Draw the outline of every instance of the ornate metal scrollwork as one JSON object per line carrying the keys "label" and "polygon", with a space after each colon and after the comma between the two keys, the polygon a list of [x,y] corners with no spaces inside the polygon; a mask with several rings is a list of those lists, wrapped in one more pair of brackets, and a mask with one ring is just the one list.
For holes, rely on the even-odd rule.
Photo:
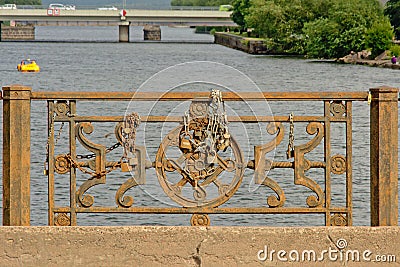
{"label": "ornate metal scrollwork", "polygon": [[60,117],[66,117],[70,112],[70,107],[67,101],[57,101],[54,105],[54,110],[57,116]]}
{"label": "ornate metal scrollwork", "polygon": [[125,152],[123,157],[129,154],[133,158],[129,159],[125,159],[129,162],[123,162],[123,164],[127,164],[129,169],[133,177],[123,183],[118,189],[116,193],[115,198],[116,203],[119,207],[128,208],[132,206],[134,202],[134,198],[131,196],[125,196],[125,194],[129,189],[141,184],[145,184],[145,147],[141,146],[134,146],[133,148],[129,148],[129,143],[127,146],[126,138],[125,136],[127,131],[124,130],[126,125],[122,122],[117,124],[115,128],[115,132],[116,138],[120,144],[124,147],[124,150],[128,145],[128,149],[130,150],[134,149],[135,152],[133,156],[133,151]]}
{"label": "ornate metal scrollwork", "polygon": [[[204,115],[193,118],[188,114],[185,118],[184,126],[179,126],[170,132],[163,140],[156,155],[155,167],[159,182],[166,194],[177,203],[185,207],[216,207],[227,201],[237,190],[242,180],[245,166],[243,162],[243,156],[238,144],[228,131],[225,113],[220,111],[221,103],[221,96],[219,92],[213,91],[211,95],[212,99],[209,103],[209,106],[197,105],[200,109],[192,105],[190,109],[191,114]],[[234,176],[230,179],[225,177]]]}
{"label": "ornate metal scrollwork", "polygon": [[66,155],[57,155],[55,159],[54,167],[55,171],[59,174],[64,174],[70,171],[71,166],[71,162],[70,161]]}
{"label": "ornate metal scrollwork", "polygon": [[280,144],[283,139],[284,135],[284,127],[281,123],[273,122],[268,124],[267,128],[267,132],[271,135],[277,134],[273,140],[266,144],[257,146],[254,147],[255,169],[255,183],[263,185],[268,187],[272,189],[278,196],[268,196],[267,200],[267,204],[271,207],[280,207],[284,205],[286,198],[284,192],[277,182],[267,176],[264,177],[266,171],[270,169],[272,164],[271,160],[267,161],[265,157],[267,153],[273,150]]}
{"label": "ornate metal scrollwork", "polygon": [[346,108],[345,104],[341,101],[334,101],[330,103],[330,111],[332,115],[336,118],[340,118],[344,116],[346,112]]}
{"label": "ornate metal scrollwork", "polygon": [[210,220],[208,215],[206,214],[193,214],[191,218],[190,222],[192,226],[209,226],[210,224]]}
{"label": "ornate metal scrollwork", "polygon": [[345,172],[346,172],[347,167],[346,166],[346,159],[344,156],[340,155],[336,155],[332,157],[331,158],[331,172],[338,175],[342,174]]}
{"label": "ornate metal scrollwork", "polygon": [[71,221],[69,215],[68,217],[67,213],[58,213],[54,221],[55,226],[69,226],[71,225]]}
{"label": "ornate metal scrollwork", "polygon": [[145,184],[145,167],[146,169],[145,162],[145,147],[141,146],[136,146],[135,148],[137,161],[135,163],[132,167],[131,173],[132,177],[125,181],[118,189],[115,196],[116,203],[119,207],[128,208],[132,206],[134,202],[134,198],[131,196],[125,196],[125,193],[130,189],[138,185]]}
{"label": "ornate metal scrollwork", "polygon": [[[244,159],[239,143],[231,134],[235,128],[228,128],[228,120],[220,92],[213,91],[208,99],[204,97],[204,93],[196,94],[199,98],[193,100],[184,118],[183,123],[166,134],[161,141],[156,156],[150,155],[154,161],[147,160],[145,147],[135,145],[136,131],[141,118],[135,113],[126,116],[122,122],[121,116],[93,116],[85,112],[84,117],[77,114],[76,100],[48,100],[48,134],[45,168],[49,181],[49,215],[50,224],[61,226],[76,225],[80,213],[124,213],[191,214],[190,224],[196,226],[210,226],[210,214],[248,214],[252,213],[267,214],[323,214],[327,226],[346,226],[352,224],[351,174],[351,152],[352,102],[348,99],[343,101],[323,99],[323,115],[286,116],[253,116],[249,114],[229,116],[231,122],[258,123],[270,122],[267,126],[268,142],[254,146],[254,159]],[[138,199],[135,194],[138,186],[146,183],[146,171],[154,167],[159,184],[165,193],[178,207],[154,205],[144,199],[140,206],[136,205]],[[254,169],[254,183],[267,192],[260,196],[263,204],[255,206],[253,200],[258,201],[258,196],[251,196],[240,203],[225,203],[238,191],[243,179],[245,168]],[[105,137],[109,136],[107,125],[113,123],[116,140],[108,147],[104,146],[94,133],[94,126],[101,125],[101,129],[107,129]],[[170,123],[180,121],[179,117],[159,114],[153,115],[143,116],[144,121],[169,127]],[[70,183],[70,193],[74,194],[74,203],[62,204],[55,192],[60,189],[59,182]],[[63,140],[62,144],[70,144],[69,148],[58,149],[57,142],[60,138],[65,123],[69,128],[69,142]],[[295,200],[290,207],[288,193],[298,189],[303,197],[300,204]],[[307,132],[294,142],[294,125],[303,127]],[[332,141],[340,138],[345,133],[346,150],[336,144],[332,145]],[[103,186],[106,190],[105,194],[93,186],[106,184],[106,177],[115,179],[110,185]],[[338,189],[346,195],[346,204],[336,203]],[[232,102],[240,99],[235,94],[223,93]],[[180,95],[176,97],[172,94],[161,100],[187,99]],[[289,137],[286,159],[282,140]],[[99,203],[100,195],[106,202],[104,195],[112,199],[105,204]],[[249,99],[265,99],[265,93],[259,98],[249,93]],[[332,125],[339,126],[339,131],[332,131]],[[70,151],[58,156],[55,151]],[[87,154],[76,154],[81,150],[86,150]],[[337,156],[335,150],[343,151]],[[300,140],[306,135],[303,145]],[[114,175],[107,175],[116,169]],[[276,156],[272,155],[277,147]]]}
{"label": "ornate metal scrollwork", "polygon": [[[213,161],[209,161],[211,155],[203,150],[207,147],[202,147],[201,143],[205,143],[203,137],[194,142],[201,149],[193,148],[190,150],[180,152],[179,145],[176,145],[183,127],[179,126],[170,132],[163,140],[158,150],[156,157],[156,170],[159,182],[166,194],[172,199],[184,207],[216,207],[224,203],[235,193],[239,186],[243,177],[244,169],[243,158],[242,153],[237,143],[233,137],[230,137],[230,148],[227,154],[231,154],[232,158],[225,158],[217,153],[211,156]],[[229,184],[223,182],[217,178],[224,171],[234,174]],[[209,199],[207,195],[207,187],[213,184],[217,187],[218,196]],[[193,198],[182,195],[182,188],[189,183],[192,187]],[[169,173],[177,172],[182,178],[175,183],[168,179]],[[182,154],[176,158],[169,157],[169,150],[173,150],[172,155],[180,153]]]}
{"label": "ornate metal scrollwork", "polygon": [[312,150],[319,145],[324,136],[324,126],[320,123],[314,122],[310,122],[307,126],[306,130],[308,134],[312,135],[316,135],[314,138],[305,144],[296,146],[294,148],[294,167],[295,165],[294,174],[294,183],[297,185],[302,185],[307,187],[316,193],[316,196],[312,195],[308,196],[306,202],[309,207],[321,207],[324,203],[324,194],[320,186],[313,180],[307,177],[305,173],[310,167],[310,162],[306,159],[304,155]]}
{"label": "ornate metal scrollwork", "polygon": [[348,224],[347,218],[342,214],[338,213],[334,214],[331,214],[330,225],[333,226],[347,226]]}
{"label": "ornate metal scrollwork", "polygon": [[99,184],[106,184],[106,147],[102,145],[91,142],[84,134],[91,134],[94,129],[91,123],[83,122],[79,123],[75,126],[76,130],[76,137],[85,148],[95,154],[95,160],[94,158],[95,166],[95,174],[80,186],[76,193],[77,201],[79,205],[87,208],[92,206],[94,202],[94,197],[88,194],[84,195],[87,190],[92,187]]}

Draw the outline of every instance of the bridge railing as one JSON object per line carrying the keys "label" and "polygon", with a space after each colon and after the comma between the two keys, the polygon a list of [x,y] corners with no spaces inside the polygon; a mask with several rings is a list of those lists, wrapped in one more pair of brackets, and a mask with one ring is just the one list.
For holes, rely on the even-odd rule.
{"label": "bridge railing", "polygon": [[[191,214],[191,225],[210,225],[210,214],[318,214],[324,216],[324,226],[350,226],[353,222],[352,189],[353,185],[352,110],[354,101],[370,101],[370,144],[371,226],[398,225],[398,89],[384,87],[371,89],[367,92],[342,92],[238,93],[213,91],[209,92],[130,93],[116,92],[99,93],[87,92],[32,92],[30,86],[12,85],[3,88],[3,225],[30,225],[30,173],[31,151],[30,142],[31,100],[48,101],[48,136],[45,172],[48,178],[48,225],[77,225],[81,214]],[[270,103],[282,101],[321,102],[322,114],[308,115],[275,115],[267,116],[239,115],[227,116],[224,103],[239,103],[236,107],[241,108],[243,102],[261,102],[266,100]],[[96,102],[106,109],[106,103],[123,101],[133,103],[129,112],[116,115],[90,114],[92,110],[79,111],[79,106],[86,102]],[[184,101],[190,101],[186,113],[166,115],[140,112],[138,102],[172,103],[171,108]],[[263,130],[237,136],[240,130],[237,124]],[[101,136],[112,128],[114,142],[105,145]],[[144,201],[139,200],[145,195],[137,191],[140,186],[145,193],[155,188],[156,193],[147,193],[153,197]],[[240,192],[245,180],[258,189]],[[244,157],[242,148],[249,141],[248,158]],[[147,181],[155,177],[158,181],[149,185]],[[154,134],[160,136],[160,143],[156,143]],[[157,126],[143,128],[140,123]],[[258,135],[267,135],[267,139],[258,139]],[[336,202],[337,194],[345,201]],[[257,190],[261,195],[255,196]]]}

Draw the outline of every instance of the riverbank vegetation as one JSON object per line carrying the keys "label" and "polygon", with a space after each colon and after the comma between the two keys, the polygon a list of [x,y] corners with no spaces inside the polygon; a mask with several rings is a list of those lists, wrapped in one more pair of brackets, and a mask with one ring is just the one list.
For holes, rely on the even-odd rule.
{"label": "riverbank vegetation", "polygon": [[373,58],[391,47],[394,33],[388,17],[384,13],[384,9],[378,0],[326,0],[322,1],[318,0],[234,0],[232,19],[245,31],[251,29],[252,35],[264,38],[268,48],[276,53],[305,55],[314,58],[338,58],[346,55],[353,51],[369,50]]}
{"label": "riverbank vegetation", "polygon": [[385,13],[389,18],[392,25],[393,26],[395,35],[397,40],[400,40],[400,0],[389,0],[386,4]]}

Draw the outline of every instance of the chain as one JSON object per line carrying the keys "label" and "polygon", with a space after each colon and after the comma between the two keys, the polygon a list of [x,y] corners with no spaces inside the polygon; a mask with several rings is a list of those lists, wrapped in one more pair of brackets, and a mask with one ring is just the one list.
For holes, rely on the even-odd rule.
{"label": "chain", "polygon": [[114,164],[106,170],[100,172],[96,172],[90,171],[87,169],[83,167],[82,167],[80,163],[74,160],[70,154],[66,154],[65,157],[70,163],[71,167],[79,169],[83,173],[91,175],[94,178],[103,176],[111,172],[116,169],[121,167],[121,161],[117,162],[114,162]]}
{"label": "chain", "polygon": [[213,110],[214,115],[216,111],[218,111],[222,102],[222,92],[220,90],[216,89],[212,89],[211,91],[211,95],[210,95],[212,100],[211,105],[212,108]]}
{"label": "chain", "polygon": [[288,159],[293,157],[294,147],[294,123],[293,116],[294,118],[293,111],[289,116],[289,121],[290,125],[289,132],[289,140],[287,152],[287,159]]}
{"label": "chain", "polygon": [[211,110],[208,115],[209,120],[207,128],[207,133],[209,138],[211,138],[216,145],[218,150],[225,150],[229,145],[230,135],[227,124],[228,122],[224,102],[222,98],[222,92],[214,88],[211,92],[211,99],[212,99],[210,104]]}
{"label": "chain", "polygon": [[[141,119],[137,113],[132,113],[126,118],[124,125],[123,133],[124,155],[122,158],[128,158],[128,156],[135,155],[135,148],[136,130],[140,123]],[[70,154],[66,154],[66,159],[70,162],[71,166],[77,168],[84,173],[88,174],[94,177],[103,176],[116,169],[121,167],[121,160],[118,162],[116,162],[110,167],[106,170],[99,173],[89,171],[81,166],[81,164],[72,158]],[[50,128],[46,148],[46,158],[44,164],[44,174],[48,176],[48,169],[47,167],[49,158],[50,142],[51,137],[54,133],[54,125],[56,114],[54,111],[50,119]],[[75,159],[91,159],[97,156],[92,152],[91,154],[81,155],[77,155]],[[118,142],[113,145],[105,149],[107,154],[122,145]],[[64,125],[63,121],[55,139],[55,145],[57,144],[61,136]]]}
{"label": "chain", "polygon": [[189,136],[189,130],[190,114],[187,112],[185,112],[185,114],[183,118],[184,124],[184,131],[186,136]]}
{"label": "chain", "polygon": [[136,133],[137,127],[140,125],[141,119],[137,112],[132,112],[131,114],[127,116],[124,122],[123,136],[123,140],[124,150],[123,158],[127,159],[130,158],[135,158],[135,147]]}
{"label": "chain", "polygon": [[211,94],[211,100],[212,98],[210,105],[212,110],[209,112],[208,116],[210,121],[208,125],[207,130],[211,132],[212,133],[214,137],[216,137],[217,131],[219,124],[223,126],[224,127],[226,126],[227,122],[224,103],[222,99],[222,93],[221,91],[216,89],[212,89]]}
{"label": "chain", "polygon": [[60,138],[61,134],[63,130],[64,124],[66,123],[62,122],[59,130],[55,141],[55,146],[57,144]]}
{"label": "chain", "polygon": [[[124,159],[129,159],[135,157],[135,149],[136,131],[141,121],[140,116],[134,112],[127,116],[124,122],[124,126],[122,134],[124,153],[120,161],[115,163],[105,171],[97,172],[93,172],[83,167],[68,154],[67,153],[66,159],[70,162],[72,167],[78,168],[83,173],[91,175],[93,177],[100,177],[105,175],[116,169],[121,167],[122,161]],[[90,159],[96,156],[95,154],[89,154],[85,155],[77,155],[76,159]],[[106,149],[106,153],[107,153],[119,147],[121,145],[119,142]]]}
{"label": "chain", "polygon": [[46,147],[46,157],[44,163],[44,167],[43,174],[46,175],[48,174],[47,163],[48,165],[49,157],[49,153],[50,139],[54,130],[54,126],[55,114],[54,112],[50,119],[50,130],[48,134],[47,142]]}
{"label": "chain", "polygon": [[[46,149],[46,157],[44,163],[44,168],[43,172],[45,176],[46,175],[48,174],[48,169],[47,167],[49,159],[50,140],[50,139],[54,132],[54,125],[56,114],[54,111],[52,117],[51,115],[50,124],[50,129],[47,140]],[[63,132],[64,122],[62,122],[62,123],[59,130],[55,140],[55,144],[56,146],[61,136],[62,130]]]}
{"label": "chain", "polygon": [[[83,155],[77,155],[76,158],[79,159],[91,159],[95,157],[97,155],[93,153],[89,154]],[[112,151],[122,145],[118,142],[113,145],[107,148],[106,149],[106,153],[108,153]]]}

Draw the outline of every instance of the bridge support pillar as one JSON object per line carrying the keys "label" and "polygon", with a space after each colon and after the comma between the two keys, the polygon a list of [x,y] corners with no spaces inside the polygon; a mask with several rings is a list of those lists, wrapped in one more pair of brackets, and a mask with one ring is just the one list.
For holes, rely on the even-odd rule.
{"label": "bridge support pillar", "polygon": [[129,42],[129,29],[130,23],[128,22],[121,22],[119,25],[119,42]]}
{"label": "bridge support pillar", "polygon": [[2,25],[3,21],[0,21],[0,43],[2,40]]}
{"label": "bridge support pillar", "polygon": [[159,25],[145,25],[143,29],[144,35],[144,40],[156,41],[160,41],[161,39],[161,29]]}

